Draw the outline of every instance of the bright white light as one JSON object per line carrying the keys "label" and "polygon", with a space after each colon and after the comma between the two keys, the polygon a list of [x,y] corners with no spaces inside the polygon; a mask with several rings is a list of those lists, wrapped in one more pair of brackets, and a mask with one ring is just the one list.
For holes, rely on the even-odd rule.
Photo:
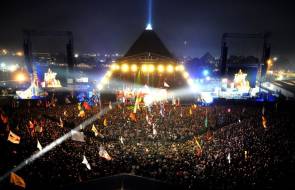
{"label": "bright white light", "polygon": [[274,56],[273,61],[277,61],[278,59],[279,58],[275,57]]}
{"label": "bright white light", "polygon": [[208,81],[211,79],[210,76],[207,76],[206,79]]}
{"label": "bright white light", "polygon": [[79,57],[79,54],[75,53],[77,54],[74,54],[74,57],[77,58]]}
{"label": "bright white light", "polygon": [[13,72],[17,70],[18,66],[16,65],[11,65],[6,69],[9,70],[11,72]]}
{"label": "bright white light", "polygon": [[97,88],[98,90],[102,90],[103,89],[103,85],[99,84],[98,83]]}
{"label": "bright white light", "polygon": [[3,68],[7,66],[6,65],[3,61],[1,64],[2,69]]}
{"label": "bright white light", "polygon": [[213,97],[208,93],[202,93],[201,97],[202,97],[203,100],[207,103],[212,103],[213,101]]}
{"label": "bright white light", "polygon": [[149,22],[146,27],[146,30],[153,30],[152,27],[152,26]]}
{"label": "bright white light", "polygon": [[227,83],[228,79],[227,78],[223,78],[222,81],[222,83]]}

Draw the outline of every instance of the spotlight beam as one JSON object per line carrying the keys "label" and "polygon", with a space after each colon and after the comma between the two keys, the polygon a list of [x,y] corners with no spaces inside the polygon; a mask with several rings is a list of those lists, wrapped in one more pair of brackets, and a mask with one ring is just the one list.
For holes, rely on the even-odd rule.
{"label": "spotlight beam", "polygon": [[[34,154],[28,158],[26,159],[14,168],[9,171],[0,177],[0,182],[4,180],[5,178],[9,176],[11,172],[16,172],[45,154],[57,146],[61,144],[72,136],[72,134],[70,130],[69,132],[62,136],[45,147],[40,151]],[[79,125],[74,128],[73,130],[79,131],[81,128],[81,130],[95,121],[106,113],[110,110],[109,107],[106,107],[98,113],[83,122]],[[115,103],[111,104],[114,105],[118,104],[118,102],[117,102]]]}

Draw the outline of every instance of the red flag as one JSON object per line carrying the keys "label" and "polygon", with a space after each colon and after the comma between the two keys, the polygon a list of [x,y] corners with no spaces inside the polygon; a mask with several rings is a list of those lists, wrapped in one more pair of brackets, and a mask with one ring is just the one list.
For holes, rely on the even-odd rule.
{"label": "red flag", "polygon": [[83,106],[85,110],[91,110],[91,106],[86,102],[83,102]]}
{"label": "red flag", "polygon": [[5,115],[1,113],[1,119],[4,124],[7,124],[8,122],[8,116],[5,116]]}

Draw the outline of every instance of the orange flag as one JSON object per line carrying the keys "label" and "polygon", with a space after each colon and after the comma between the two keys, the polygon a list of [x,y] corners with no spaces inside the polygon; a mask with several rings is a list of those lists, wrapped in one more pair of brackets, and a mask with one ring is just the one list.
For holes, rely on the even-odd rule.
{"label": "orange flag", "polygon": [[24,180],[24,179],[12,172],[11,171],[10,179],[10,183],[11,183],[17,186],[24,188],[26,188],[26,184]]}
{"label": "orange flag", "polygon": [[131,112],[129,118],[130,116],[131,121],[137,122],[136,115],[134,112]]}
{"label": "orange flag", "polygon": [[262,124],[264,128],[267,128],[267,124],[266,126],[267,122],[266,117],[264,116],[262,116]]}
{"label": "orange flag", "polygon": [[20,137],[12,132],[10,130],[8,137],[8,139],[7,140],[15,144],[19,144],[20,142]]}

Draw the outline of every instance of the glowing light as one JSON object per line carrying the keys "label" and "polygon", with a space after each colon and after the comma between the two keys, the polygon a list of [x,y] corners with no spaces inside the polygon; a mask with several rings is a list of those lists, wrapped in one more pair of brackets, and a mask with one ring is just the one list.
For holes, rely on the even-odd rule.
{"label": "glowing light", "polygon": [[79,57],[79,54],[75,53],[77,54],[74,54],[74,57],[77,58]]}
{"label": "glowing light", "polygon": [[184,72],[183,75],[184,78],[187,79],[189,78],[189,73],[188,72]]}
{"label": "glowing light", "polygon": [[152,27],[153,26],[149,23],[148,25],[147,23],[146,30],[153,30]]}
{"label": "glowing light", "polygon": [[2,54],[6,55],[8,52],[6,49],[2,49]]}
{"label": "glowing light", "polygon": [[172,73],[174,71],[174,67],[172,65],[168,65],[167,68],[167,72]]}
{"label": "glowing light", "polygon": [[222,81],[222,83],[227,83],[228,81],[228,79],[227,78],[223,78]]}
{"label": "glowing light", "polygon": [[206,79],[208,81],[211,79],[210,76],[207,76]]}
{"label": "glowing light", "polygon": [[142,72],[147,72],[148,70],[148,69],[147,65],[143,64],[141,67]]}
{"label": "glowing light", "polygon": [[203,70],[203,74],[204,76],[208,76],[209,75],[209,71],[207,70]]}
{"label": "glowing light", "polygon": [[123,64],[121,67],[122,72],[128,72],[129,70],[129,65],[127,64]]}
{"label": "glowing light", "polygon": [[134,72],[138,71],[137,70],[137,65],[133,64],[131,67],[131,71]]}
{"label": "glowing light", "polygon": [[19,66],[17,65],[12,65],[8,66],[7,70],[11,72],[12,72],[16,71]]}
{"label": "glowing light", "polygon": [[17,73],[16,76],[16,81],[20,82],[24,82],[27,78],[26,78],[25,74],[20,72],[21,73]]}
{"label": "glowing light", "polygon": [[177,66],[176,66],[175,70],[177,71],[181,71],[181,72],[185,70],[184,66],[183,65],[179,65]]}
{"label": "glowing light", "polygon": [[160,73],[164,72],[164,66],[162,65],[158,65],[157,69],[159,73],[160,71]]}
{"label": "glowing light", "polygon": [[279,58],[275,57],[274,56],[273,61],[277,61],[278,59]]}
{"label": "glowing light", "polygon": [[150,64],[148,67],[148,72],[154,72],[155,68],[153,64]]}
{"label": "glowing light", "polygon": [[101,81],[101,85],[102,83],[103,85],[107,83],[108,81],[108,79],[104,77]]}
{"label": "glowing light", "polygon": [[19,52],[16,52],[16,55],[21,57],[22,55],[23,57],[23,53],[21,51],[17,51]]}
{"label": "glowing light", "polygon": [[114,64],[111,65],[111,70],[118,70],[120,68],[119,65],[118,65],[114,63]]}
{"label": "glowing light", "polygon": [[109,78],[112,76],[112,72],[110,71],[109,70],[106,74],[106,77]]}
{"label": "glowing light", "polygon": [[208,93],[203,93],[201,96],[203,100],[207,103],[208,103],[208,104],[213,102],[213,97]]}
{"label": "glowing light", "polygon": [[98,90],[102,90],[103,89],[103,85],[102,84],[98,84],[97,87]]}
{"label": "glowing light", "polygon": [[187,81],[189,85],[193,85],[193,80],[192,79],[188,79]]}

